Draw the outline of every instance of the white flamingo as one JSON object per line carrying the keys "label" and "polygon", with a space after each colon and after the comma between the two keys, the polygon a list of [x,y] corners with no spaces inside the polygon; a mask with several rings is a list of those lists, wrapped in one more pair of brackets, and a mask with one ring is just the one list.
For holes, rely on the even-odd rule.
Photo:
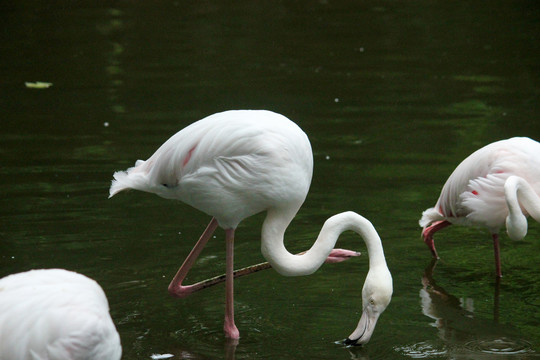
{"label": "white flamingo", "polygon": [[4,277],[0,281],[0,359],[21,360],[120,360],[122,351],[120,339],[109,313],[108,301],[101,287],[93,280],[83,275],[62,269],[47,269],[45,270],[33,270]]}
{"label": "white flamingo", "polygon": [[177,133],[169,139],[146,161],[137,161],[135,166],[126,171],[116,172],[110,190],[110,197],[125,189],[134,189],[154,193],[164,198],[180,200],[212,216],[212,220],[170,284],[169,291],[173,296],[181,297],[186,296],[202,288],[199,284],[183,286],[182,281],[218,225],[226,231],[226,306],[224,327],[225,335],[233,339],[239,339],[239,332],[234,322],[233,289],[233,244],[236,226],[245,218],[263,211],[268,211],[262,227],[262,253],[276,271],[285,276],[307,275],[313,273],[325,262],[338,262],[359,254],[352,251],[333,248],[340,233],[351,229],[363,237],[369,253],[369,271],[362,291],[363,305],[363,314],[356,329],[347,340],[347,344],[364,343],[369,340],[379,316],[389,304],[392,292],[392,279],[386,263],[380,238],[371,223],[359,215],[349,212],[336,215],[326,221],[316,241],[308,251],[295,255],[288,252],[284,245],[284,233],[305,199],[311,182],[313,166],[313,157],[310,143],[306,134],[293,122],[281,115],[268,111],[237,110],[214,114],[192,124]]}
{"label": "white flamingo", "polygon": [[494,248],[496,272],[498,277],[502,277],[498,231],[505,223],[508,236],[514,240],[523,239],[527,232],[527,214],[540,223],[540,143],[525,137],[516,137],[492,143],[476,151],[460,163],[445,183],[435,207],[425,210],[418,224],[424,228],[422,234],[425,242],[432,252],[433,257],[439,258],[432,239],[435,232],[452,224],[481,226],[487,228],[492,235]]}

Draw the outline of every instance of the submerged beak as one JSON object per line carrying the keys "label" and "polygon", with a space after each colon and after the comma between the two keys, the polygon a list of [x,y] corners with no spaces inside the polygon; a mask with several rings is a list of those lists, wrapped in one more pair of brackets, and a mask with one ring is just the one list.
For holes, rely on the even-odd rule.
{"label": "submerged beak", "polygon": [[374,313],[364,310],[360,319],[357,327],[355,330],[344,342],[345,345],[361,345],[367,343],[370,339],[372,335],[376,325],[379,315],[378,313]]}

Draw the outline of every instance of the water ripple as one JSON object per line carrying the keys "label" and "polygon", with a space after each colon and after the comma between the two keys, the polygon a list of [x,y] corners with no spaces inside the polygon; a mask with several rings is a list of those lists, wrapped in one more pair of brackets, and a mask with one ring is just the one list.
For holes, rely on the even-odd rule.
{"label": "water ripple", "polygon": [[395,350],[403,354],[412,358],[419,359],[427,358],[432,359],[436,357],[442,356],[447,354],[447,350],[442,350],[437,348],[432,344],[426,341],[425,341],[401,347],[395,348]]}
{"label": "water ripple", "polygon": [[532,347],[530,343],[524,340],[519,339],[515,340],[508,338],[504,337],[499,339],[489,340],[479,340],[471,341],[465,344],[466,348],[473,351],[478,351],[491,354],[497,354],[508,355],[528,353],[533,353]]}

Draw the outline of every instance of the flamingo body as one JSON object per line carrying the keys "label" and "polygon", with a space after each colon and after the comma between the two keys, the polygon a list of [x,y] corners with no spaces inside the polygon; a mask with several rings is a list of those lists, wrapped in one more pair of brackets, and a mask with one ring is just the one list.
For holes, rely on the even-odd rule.
{"label": "flamingo body", "polygon": [[313,172],[313,157],[310,143],[306,134],[293,122],[281,115],[265,110],[237,110],[214,114],[192,124],[172,136],[146,161],[138,160],[134,166],[126,171],[116,172],[110,190],[110,197],[125,189],[134,189],[154,193],[164,198],[180,200],[212,216],[212,220],[203,234],[180,268],[169,286],[169,292],[175,297],[183,297],[203,288],[199,283],[192,285],[182,285],[183,280],[218,225],[225,229],[227,250],[225,332],[226,336],[233,339],[239,339],[239,332],[234,323],[233,288],[233,244],[236,226],[245,218],[263,211],[268,212],[262,227],[261,242],[261,251],[272,267],[281,274],[289,276],[306,275],[314,272],[325,262],[338,262],[359,254],[350,250],[333,249],[340,233],[347,230],[353,230],[362,236],[368,247],[370,266],[363,293],[365,315],[349,339],[349,343],[366,343],[370,338],[379,315],[390,302],[392,291],[392,279],[385,260],[380,238],[370,222],[355,213],[349,212],[336,215],[327,220],[313,246],[304,253],[294,255],[288,252],[284,245],[284,233],[307,196]]}
{"label": "flamingo body", "polygon": [[80,274],[60,269],[49,269],[45,270],[34,270],[7,276],[0,280],[0,359],[25,360],[76,360],[80,359],[97,360],[119,360],[121,355],[120,339],[109,313],[108,301],[102,289],[95,281]]}
{"label": "flamingo body", "polygon": [[[492,234],[495,244],[496,257],[498,257],[498,232],[505,223],[510,237],[517,241],[526,235],[526,220],[524,225],[522,216],[531,215],[535,220],[540,221],[540,152],[540,143],[525,137],[516,137],[489,144],[473,153],[459,164],[445,183],[435,207],[425,210],[418,224],[424,228],[423,235],[434,256],[438,258],[433,242],[433,233],[451,224],[485,227]],[[500,277],[500,259],[497,271]]]}
{"label": "flamingo body", "polygon": [[225,229],[237,227],[241,220],[269,208],[289,206],[299,208],[305,199],[310,186],[313,169],[313,162],[311,146],[306,134],[293,122],[281,115],[268,111],[256,111],[243,110],[218,113],[207,117],[188,126],[171,137],[146,161],[138,160],[135,167],[123,172],[116,172],[110,191],[110,197],[122,190],[130,188],[154,193],[165,198],[179,200],[216,218],[220,226]]}

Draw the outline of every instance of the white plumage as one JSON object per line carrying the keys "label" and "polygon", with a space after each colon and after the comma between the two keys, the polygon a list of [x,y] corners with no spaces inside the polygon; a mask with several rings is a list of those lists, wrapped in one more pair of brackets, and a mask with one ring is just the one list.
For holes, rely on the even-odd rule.
{"label": "white plumage", "polygon": [[523,239],[527,231],[527,224],[524,216],[531,215],[536,221],[540,221],[540,143],[525,137],[517,137],[492,143],[476,151],[460,163],[445,183],[435,207],[427,209],[418,223],[424,228],[423,236],[434,257],[438,257],[433,241],[433,233],[451,224],[480,226],[488,229],[493,237],[497,270],[497,275],[501,276],[499,255],[498,233],[501,227],[506,224],[508,235],[515,240]]}
{"label": "white plumage", "polygon": [[350,212],[335,215],[326,221],[316,241],[307,252],[297,255],[292,254],[284,247],[284,233],[307,196],[313,172],[313,157],[310,143],[306,134],[293,122],[281,115],[268,111],[237,110],[214,114],[192,124],[172,136],[146,161],[138,160],[134,166],[126,171],[116,172],[110,190],[110,197],[125,189],[135,189],[153,193],[165,198],[180,200],[212,216],[212,221],[179,270],[169,286],[169,291],[173,296],[184,297],[202,288],[199,283],[192,285],[182,285],[183,280],[218,225],[225,229],[227,250],[225,331],[226,336],[233,339],[239,339],[239,332],[234,322],[233,289],[233,243],[236,226],[245,218],[263,211],[267,211],[261,234],[261,251],[275,270],[284,275],[291,276],[312,274],[325,262],[339,262],[359,254],[353,251],[333,248],[342,231],[353,230],[362,236],[368,248],[370,260],[370,267],[363,289],[363,314],[357,328],[346,343],[365,343],[369,340],[379,316],[389,304],[392,292],[392,279],[386,263],[380,238],[370,222],[357,214]]}
{"label": "white plumage", "polygon": [[119,360],[121,355],[120,339],[109,313],[108,301],[101,287],[93,280],[83,275],[62,269],[48,269],[44,270],[33,270],[4,277],[0,281],[0,360]]}
{"label": "white plumage", "polygon": [[216,218],[223,229],[236,228],[239,222],[245,218],[268,208],[290,204],[299,208],[304,201],[310,186],[313,168],[311,145],[305,133],[294,123],[282,115],[267,111],[240,110],[217,113],[191,124],[171,137],[146,161],[138,160],[136,166],[125,171],[115,172],[110,192],[110,197],[123,190],[129,188],[154,193],[164,198],[180,200]]}

